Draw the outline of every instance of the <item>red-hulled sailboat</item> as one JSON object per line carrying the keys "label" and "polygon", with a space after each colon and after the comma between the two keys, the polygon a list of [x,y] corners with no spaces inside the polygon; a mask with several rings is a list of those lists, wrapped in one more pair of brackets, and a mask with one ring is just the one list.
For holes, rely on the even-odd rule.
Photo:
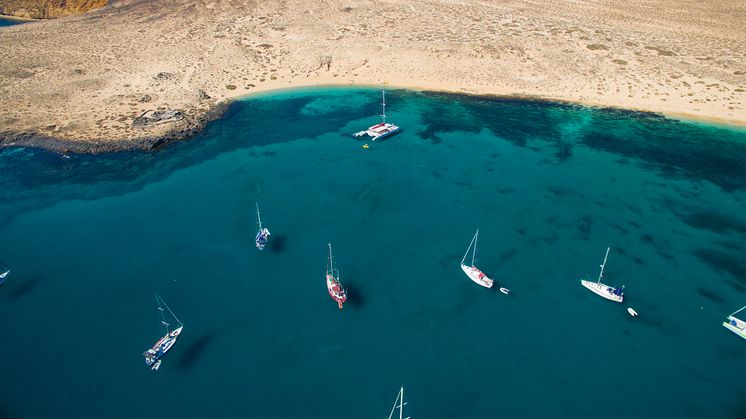
{"label": "red-hulled sailboat", "polygon": [[329,248],[329,256],[326,271],[326,282],[328,291],[331,297],[337,302],[340,309],[342,309],[347,297],[346,293],[339,280],[339,271],[334,267],[331,244],[328,244]]}

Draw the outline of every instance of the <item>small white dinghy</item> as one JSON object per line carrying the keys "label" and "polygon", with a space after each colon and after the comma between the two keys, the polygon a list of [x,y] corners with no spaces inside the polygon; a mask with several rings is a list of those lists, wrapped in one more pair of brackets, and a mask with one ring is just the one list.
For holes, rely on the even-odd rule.
{"label": "small white dinghy", "polygon": [[502,287],[499,288],[500,292],[501,292],[506,295],[510,294],[510,290],[506,288]]}
{"label": "small white dinghy", "polygon": [[634,317],[638,316],[638,314],[633,308],[629,307],[628,306],[627,311],[632,317]]}

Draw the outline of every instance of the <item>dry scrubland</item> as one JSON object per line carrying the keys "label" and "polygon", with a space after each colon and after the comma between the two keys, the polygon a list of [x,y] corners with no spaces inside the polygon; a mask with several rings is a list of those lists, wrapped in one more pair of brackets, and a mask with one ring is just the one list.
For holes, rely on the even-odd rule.
{"label": "dry scrubland", "polygon": [[[133,0],[110,2],[106,7],[78,16],[0,29],[0,142],[7,144],[33,143],[52,146],[45,138],[56,138],[57,147],[94,151],[132,147],[150,147],[161,138],[180,138],[200,128],[211,112],[228,99],[261,90],[315,84],[374,84],[384,79],[390,84],[461,92],[532,96],[717,119],[733,123],[746,123],[746,3],[720,0],[496,1],[329,1],[250,1]],[[147,110],[179,110],[182,117],[157,124],[135,119]]]}
{"label": "dry scrubland", "polygon": [[55,18],[77,14],[101,7],[107,4],[107,0],[0,0],[0,14],[14,16],[22,18],[41,19]]}

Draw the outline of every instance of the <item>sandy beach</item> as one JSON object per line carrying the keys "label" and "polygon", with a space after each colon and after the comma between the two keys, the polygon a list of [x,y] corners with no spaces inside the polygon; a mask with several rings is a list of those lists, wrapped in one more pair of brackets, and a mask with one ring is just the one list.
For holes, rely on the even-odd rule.
{"label": "sandy beach", "polygon": [[273,89],[324,84],[378,84],[384,79],[389,85],[464,93],[523,96],[648,111],[746,126],[746,24],[746,4],[722,1],[698,2],[687,0],[578,2],[553,0],[495,2],[425,1],[241,1],[114,1],[105,7],[83,15],[0,28],[0,145],[32,144],[61,150],[100,151],[152,147],[194,134],[232,98]]}

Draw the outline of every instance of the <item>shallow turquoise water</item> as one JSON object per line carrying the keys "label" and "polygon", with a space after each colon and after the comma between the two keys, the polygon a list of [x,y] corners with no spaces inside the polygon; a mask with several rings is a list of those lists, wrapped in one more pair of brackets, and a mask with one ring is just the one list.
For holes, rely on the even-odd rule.
{"label": "shallow turquoise water", "polygon": [[[172,145],[159,152],[69,157],[28,149],[3,150],[0,162],[0,257],[15,269],[0,293],[3,341],[0,359],[0,417],[177,417],[386,418],[401,383],[407,388],[408,414],[415,418],[631,418],[744,418],[746,343],[720,325],[726,315],[746,303],[746,137],[745,131],[671,121],[651,115],[528,102],[393,91],[389,95],[391,119],[405,128],[401,134],[366,150],[350,134],[376,121],[378,93],[372,90],[316,89],[265,95],[237,103],[195,140]],[[185,324],[184,333],[155,374],[147,369],[140,354],[162,335],[152,294],[157,290]],[[479,266],[514,292],[509,297],[474,285],[457,266],[476,228],[480,228]],[[578,285],[581,275],[596,275],[607,244],[611,244],[607,282],[627,285],[624,305],[604,301]],[[332,241],[350,301],[341,313],[326,292],[324,278],[326,243]],[[254,247],[254,201],[261,203],[263,220],[272,232],[271,247],[261,254]],[[629,305],[641,314],[633,320],[624,310]]]}
{"label": "shallow turquoise water", "polygon": [[0,17],[0,27],[7,26],[15,25],[17,24],[24,23],[23,21],[11,19],[8,19]]}

